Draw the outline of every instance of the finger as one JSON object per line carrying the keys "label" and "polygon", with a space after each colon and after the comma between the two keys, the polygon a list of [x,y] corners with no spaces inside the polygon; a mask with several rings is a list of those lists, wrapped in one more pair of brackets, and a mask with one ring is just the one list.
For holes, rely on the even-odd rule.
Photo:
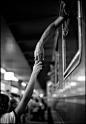
{"label": "finger", "polygon": [[38,71],[42,69],[42,66],[41,66],[36,70]]}
{"label": "finger", "polygon": [[35,62],[37,65],[43,63],[41,61],[35,60]]}
{"label": "finger", "polygon": [[42,65],[38,65],[38,69],[42,68]]}
{"label": "finger", "polygon": [[40,70],[39,68],[35,74],[38,75],[38,74],[42,69],[41,67]]}
{"label": "finger", "polygon": [[34,61],[38,61],[38,56],[35,56]]}
{"label": "finger", "polygon": [[43,53],[43,49],[41,49],[36,53],[39,54]]}
{"label": "finger", "polygon": [[42,64],[38,64],[35,66],[36,70],[37,70],[41,68],[42,68]]}
{"label": "finger", "polygon": [[43,63],[40,61],[38,61],[37,65],[41,65]]}

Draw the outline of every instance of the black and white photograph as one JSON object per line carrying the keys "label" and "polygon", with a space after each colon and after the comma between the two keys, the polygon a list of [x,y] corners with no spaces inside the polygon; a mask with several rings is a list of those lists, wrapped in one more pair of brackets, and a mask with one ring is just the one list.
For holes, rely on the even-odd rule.
{"label": "black and white photograph", "polygon": [[1,0],[1,28],[0,59],[0,118],[0,124],[86,124],[85,115],[85,108],[86,102],[85,98],[86,94],[85,89],[86,80],[85,69],[86,65],[85,61],[86,37],[85,30],[86,32],[86,1],[84,0],[33,0]]}

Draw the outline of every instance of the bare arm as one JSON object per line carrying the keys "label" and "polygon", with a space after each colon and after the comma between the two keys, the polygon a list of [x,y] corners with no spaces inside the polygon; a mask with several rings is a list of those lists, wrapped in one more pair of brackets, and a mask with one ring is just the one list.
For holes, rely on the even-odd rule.
{"label": "bare arm", "polygon": [[56,31],[59,26],[66,20],[66,17],[59,16],[54,22],[50,24],[44,32],[43,35],[42,35],[40,40],[41,44],[41,45],[45,45],[44,44],[47,40],[51,38]]}
{"label": "bare arm", "polygon": [[53,36],[53,35],[56,31],[59,26],[67,19],[67,16],[63,17],[61,16],[59,16],[54,22],[50,24],[44,32],[36,46],[36,48],[34,54],[35,60],[40,60],[40,55],[44,56],[43,53],[44,55],[43,51],[44,53],[43,47],[44,43]]}
{"label": "bare arm", "polygon": [[73,9],[75,7],[72,7],[72,4],[75,4],[73,2],[75,1],[72,1],[72,3],[70,3],[70,7],[67,3],[67,5],[63,2],[61,2],[60,11],[60,16],[53,22],[47,27],[40,39],[36,46],[35,53],[34,51],[34,56],[36,60],[41,60],[39,59],[44,57],[42,57],[44,53],[43,52],[43,46],[45,42],[53,36],[54,33],[55,35],[55,33],[58,28],[62,23],[73,15],[74,15],[73,12],[74,14]]}
{"label": "bare arm", "polygon": [[33,92],[34,87],[35,83],[35,80],[38,74],[42,68],[42,65],[41,64],[43,63],[39,62],[40,63],[35,62],[31,76],[29,82],[27,86],[24,94],[20,102],[16,108],[15,111],[18,117],[22,116],[21,115],[24,111],[27,104],[28,103]]}

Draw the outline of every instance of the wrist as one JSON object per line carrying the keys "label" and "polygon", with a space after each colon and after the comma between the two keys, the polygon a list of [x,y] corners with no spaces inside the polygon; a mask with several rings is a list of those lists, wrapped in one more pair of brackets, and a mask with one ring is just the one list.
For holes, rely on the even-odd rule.
{"label": "wrist", "polygon": [[36,73],[35,75],[33,71],[30,78],[31,80],[35,80],[36,78]]}

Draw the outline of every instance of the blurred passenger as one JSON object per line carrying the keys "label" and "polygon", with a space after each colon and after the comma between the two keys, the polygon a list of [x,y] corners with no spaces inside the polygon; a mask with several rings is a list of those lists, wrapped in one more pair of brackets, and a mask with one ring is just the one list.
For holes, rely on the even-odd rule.
{"label": "blurred passenger", "polygon": [[8,111],[9,107],[9,98],[6,94],[2,93],[0,93],[0,119],[2,115]]}
{"label": "blurred passenger", "polygon": [[[4,97],[0,95],[0,123],[8,124],[12,123],[10,124],[15,124],[19,122],[17,121],[21,118],[20,117],[24,111],[27,105],[28,101],[29,101],[33,91],[34,87],[36,81],[35,80],[38,74],[42,68],[42,62],[40,61],[41,62],[35,61],[35,64],[34,64],[32,73],[28,84],[24,94],[20,102],[16,108],[11,112],[7,112],[8,108],[9,101],[8,103],[6,102],[5,101],[3,105],[3,102],[5,100],[5,97]],[[7,100],[8,102],[9,100],[8,96],[7,98],[6,96]],[[3,100],[2,102],[2,98]]]}
{"label": "blurred passenger", "polygon": [[31,119],[33,121],[38,121],[39,119],[39,111],[40,107],[39,106],[39,102],[37,101],[39,101],[37,97],[33,96],[30,101],[29,105],[30,107]]}
{"label": "blurred passenger", "polygon": [[41,109],[40,113],[41,121],[45,121],[45,112],[47,109],[47,105],[44,100],[45,99],[41,98],[41,104],[40,105]]}
{"label": "blurred passenger", "polygon": [[10,105],[9,112],[13,111],[17,106],[18,104],[16,99],[15,98],[11,98],[10,101]]}

